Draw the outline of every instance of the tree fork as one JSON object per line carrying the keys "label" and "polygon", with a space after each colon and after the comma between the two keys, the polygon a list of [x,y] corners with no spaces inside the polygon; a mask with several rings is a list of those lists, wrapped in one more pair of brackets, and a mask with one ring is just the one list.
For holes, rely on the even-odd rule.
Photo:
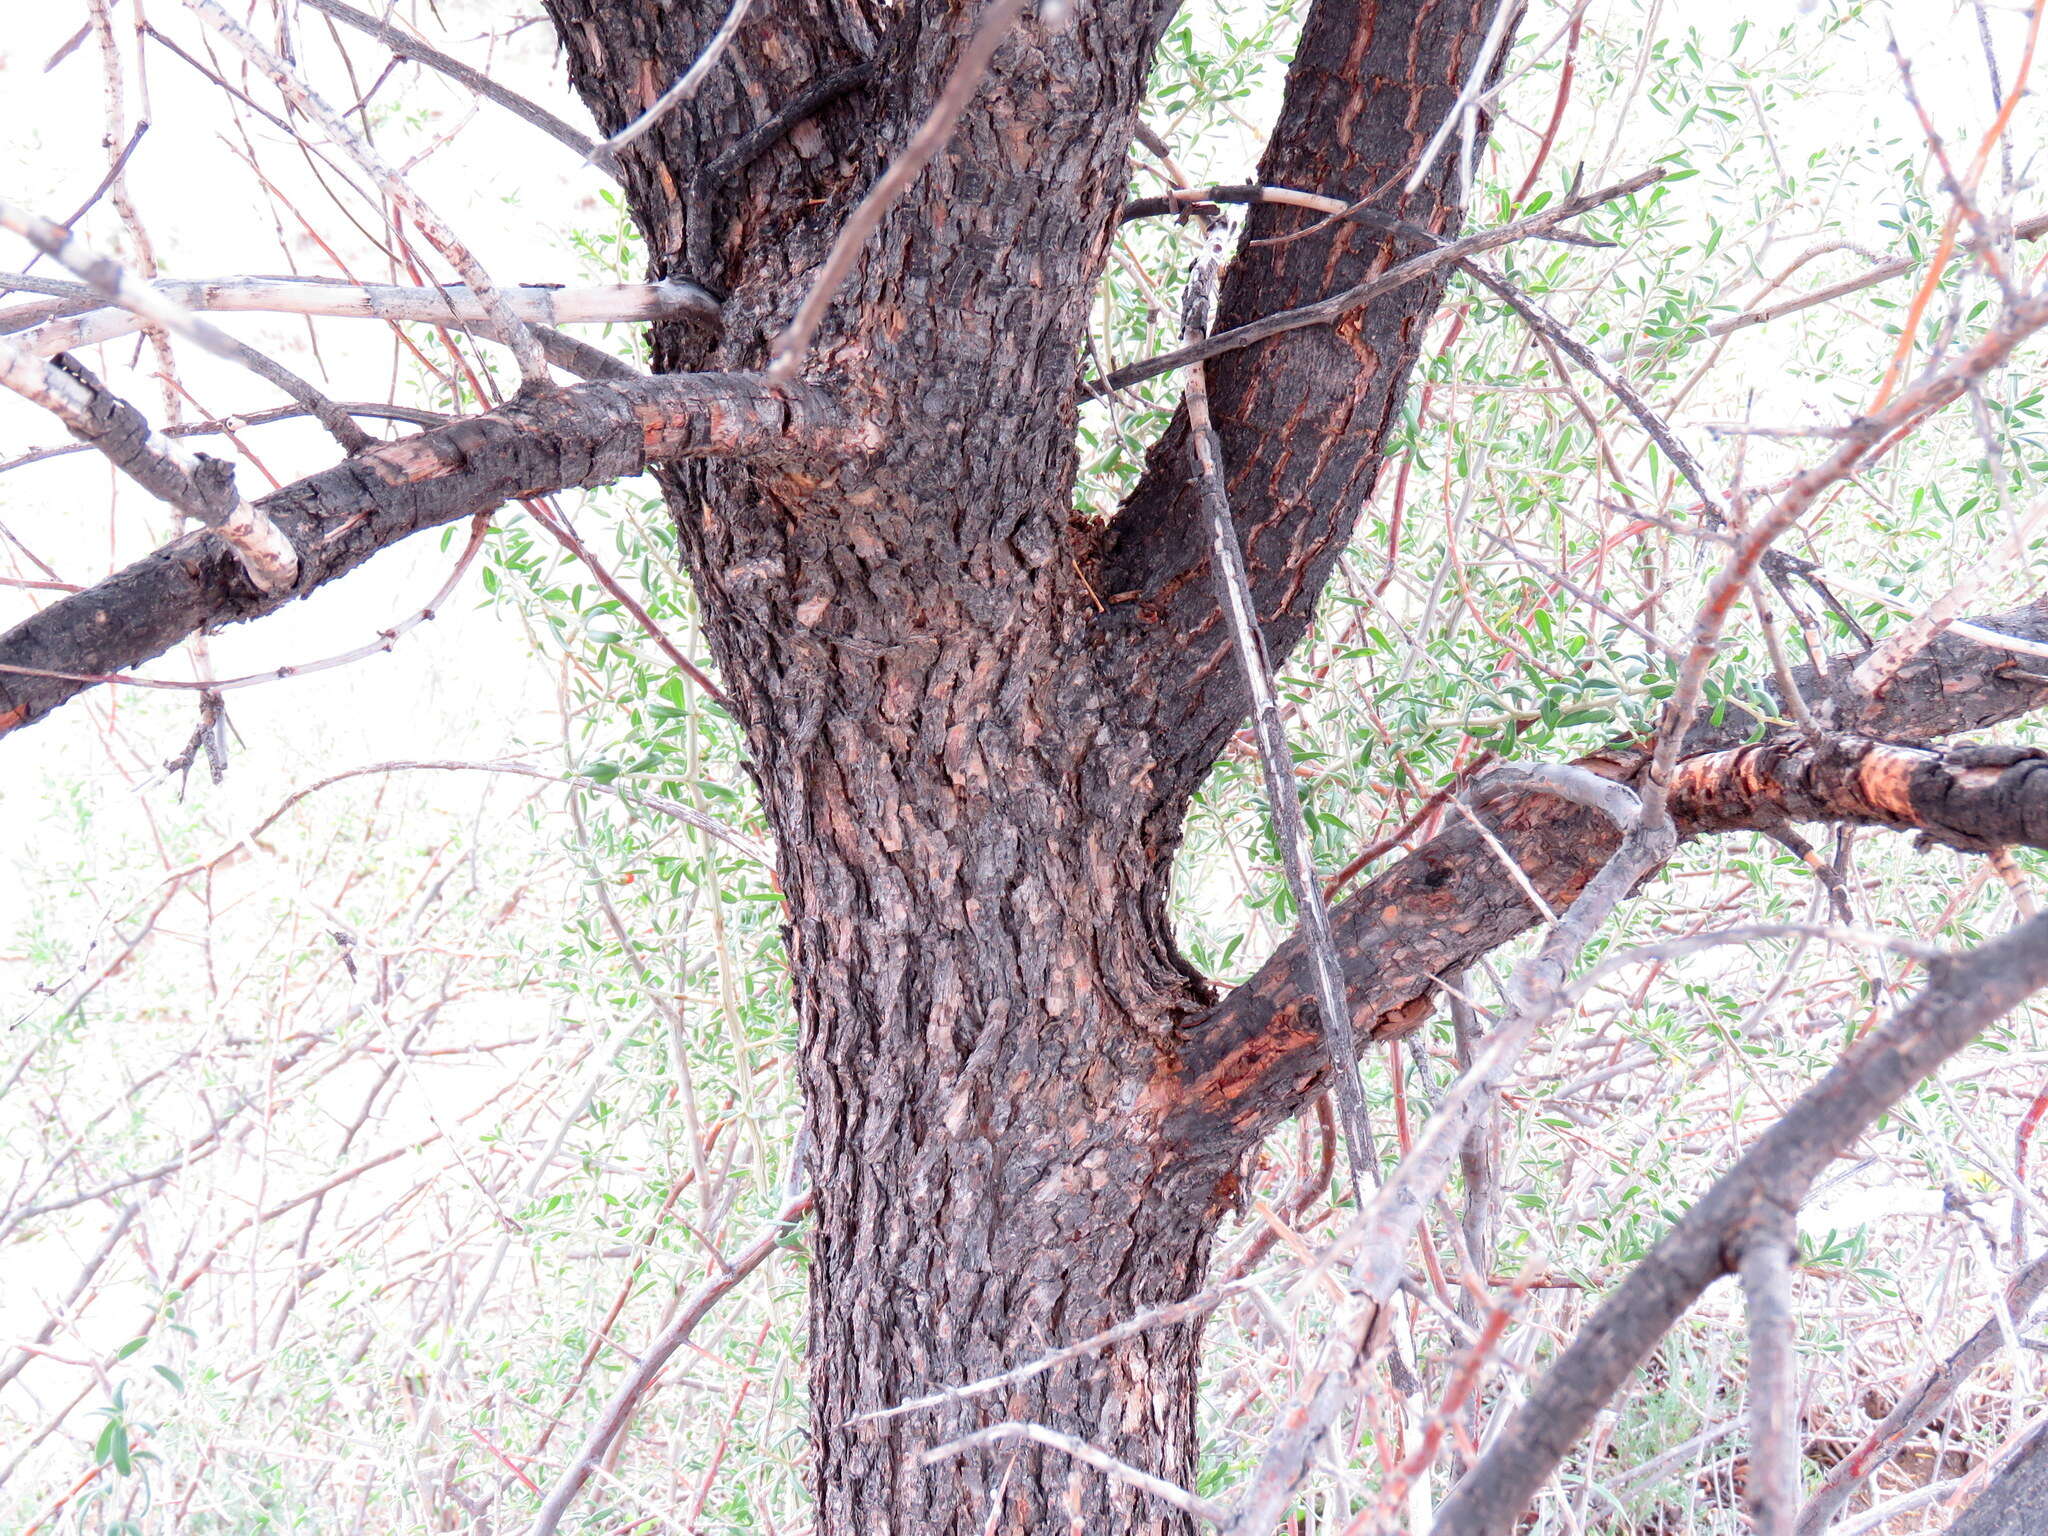
{"label": "tree fork", "polygon": [[[1071,526],[1075,393],[1086,314],[1128,187],[1127,147],[1167,4],[1077,8],[1059,32],[1027,16],[999,49],[953,134],[866,240],[808,355],[806,373],[880,430],[882,445],[851,472],[802,477],[714,463],[664,474],[689,568],[781,850],[814,1190],[811,1376],[820,1529],[833,1534],[1011,1531],[1187,1532],[1186,1512],[1052,1448],[1064,1435],[1171,1484],[1192,1480],[1198,1324],[1160,1329],[1033,1378],[1000,1398],[865,1418],[951,1382],[980,1379],[1197,1289],[1246,1144],[1233,1136],[1188,1149],[1162,1135],[1179,1021],[1204,1009],[1204,988],[1172,946],[1162,903],[1185,796],[1214,758],[1243,690],[1213,690],[1200,729],[1155,728],[1133,716],[1140,692],[1220,651],[1212,587],[1182,556],[1174,513],[1126,519],[1099,551]],[[915,5],[883,22],[854,7],[758,2],[717,70],[619,159],[656,274],[702,282],[725,295],[723,339],[658,331],[656,366],[756,368],[802,302],[842,225],[946,87],[982,8]],[[1334,472],[1246,498],[1241,518],[1264,619],[1284,587],[1290,647],[1362,501],[1437,288],[1427,282],[1383,299],[1327,334],[1296,333],[1217,366],[1225,436],[1264,429],[1243,398],[1254,369],[1292,382],[1279,429]],[[1306,19],[1269,161],[1359,196],[1406,171],[1465,83],[1494,10],[1490,0],[1321,0]],[[710,11],[551,0],[575,82],[608,134],[644,110],[636,82],[694,56],[719,18]],[[1385,236],[1349,225],[1309,241],[1239,257],[1224,302],[1249,313],[1286,307],[1392,262]],[[818,82],[866,65],[859,102],[834,101],[693,201],[693,176]],[[1452,170],[1439,165],[1402,213],[1453,229]],[[980,1441],[933,1465],[918,1454],[1008,1420],[1042,1425],[1042,1440]],[[1178,589],[1169,609],[1112,569],[1111,548]],[[1168,446],[1156,472],[1169,502],[1187,493],[1185,447]],[[1103,614],[1091,595],[1136,586],[1148,597]]]}

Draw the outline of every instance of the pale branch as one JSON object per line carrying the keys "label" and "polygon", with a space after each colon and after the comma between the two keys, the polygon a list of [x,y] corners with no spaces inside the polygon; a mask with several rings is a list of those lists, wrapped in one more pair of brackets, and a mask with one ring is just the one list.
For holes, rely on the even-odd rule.
{"label": "pale branch", "polygon": [[[1246,687],[1268,805],[1287,880],[1300,917],[1299,932],[1312,957],[1318,1009],[1329,1044],[1329,1068],[1355,1191],[1380,1183],[1379,1162],[1358,1073],[1349,1002],[1325,898],[1319,881],[1274,682],[1274,669],[1260,628],[1240,537],[1230,507],[1223,445],[1212,420],[1203,364],[1189,368],[1183,388],[1193,475],[1208,527],[1211,573]],[[1214,291],[1218,251],[1212,243],[1189,290],[1186,335],[1196,340],[1206,332]]]}
{"label": "pale branch", "polygon": [[1707,1287],[1729,1272],[1750,1236],[1775,1212],[1798,1208],[1819,1171],[1853,1145],[1883,1113],[1992,1024],[2048,984],[2048,914],[2031,919],[1975,951],[1930,965],[1930,983],[1911,1003],[1859,1042],[1711,1187],[1599,1308],[1439,1510],[1432,1536],[1499,1536],[1512,1528],[1538,1489],[1598,1412],[1622,1389],[1631,1373]]}
{"label": "pale branch", "polygon": [[1800,1397],[1792,1275],[1797,1246],[1793,1211],[1771,1203],[1758,1208],[1756,1225],[1742,1240],[1737,1266],[1746,1306],[1749,1343],[1748,1379],[1749,1471],[1744,1495],[1756,1536],[1792,1536],[1798,1508],[1801,1443],[1799,1433]]}
{"label": "pale branch", "polygon": [[1401,1160],[1337,1243],[1356,1246],[1349,1311],[1332,1325],[1302,1390],[1281,1415],[1227,1529],[1228,1536],[1265,1536],[1275,1528],[1309,1470],[1319,1447],[1352,1395],[1352,1383],[1376,1330],[1377,1315],[1406,1275],[1404,1257],[1427,1208],[1443,1188],[1473,1129],[1482,1121],[1511,1072],[1545,1022],[1567,1001],[1566,976],[1598,928],[1643,877],[1667,859],[1677,839],[1668,823],[1651,824],[1634,805],[1616,804],[1622,843],[1535,954],[1517,966],[1509,989],[1512,1007],[1507,1018],[1488,1035],[1474,1065],[1448,1090]]}
{"label": "pale branch", "polygon": [[593,162],[610,167],[617,166],[617,153],[645,136],[673,108],[692,97],[730,44],[751,8],[753,0],[730,0],[729,8],[720,25],[686,70],[640,115],[594,149],[589,157]]}
{"label": "pale branch", "polygon": [[1976,561],[1924,611],[1876,646],[1856,667],[1850,677],[1854,687],[1866,693],[1879,693],[1907,661],[1921,650],[1934,635],[1955,622],[1965,607],[1992,581],[2009,570],[2024,567],[2032,539],[2048,519],[2048,498],[2043,498],[2019,515],[2009,533]]}
{"label": "pale branch", "polygon": [[275,527],[262,507],[248,502],[234,489],[232,464],[190,452],[153,430],[139,411],[74,362],[67,366],[26,356],[0,341],[0,383],[53,413],[82,442],[97,449],[151,494],[212,529],[229,546],[251,584],[267,597],[288,593],[299,573],[299,557],[292,541]]}
{"label": "pale branch", "polygon": [[1544,233],[1560,223],[1655,184],[1668,173],[1658,167],[1602,189],[1566,199],[1533,215],[1435,247],[1324,299],[1212,334],[1206,339],[1115,370],[1107,378],[1085,383],[1081,392],[1090,399],[1254,344],[1270,337],[1308,326],[1330,325],[1379,296],[1431,276],[1471,256]]}
{"label": "pale branch", "polygon": [[1241,1276],[1225,1280],[1181,1300],[1146,1309],[1083,1340],[1059,1348],[1009,1370],[954,1387],[942,1389],[852,1417],[849,1423],[878,1421],[928,1409],[947,1406],[1021,1384],[1063,1364],[1091,1356],[1151,1330],[1173,1326],[1201,1317],[1250,1287],[1250,1282]]}
{"label": "pale branch", "polygon": [[610,164],[595,159],[595,141],[533,102],[497,84],[481,72],[429,46],[397,28],[337,0],[304,0],[305,4],[332,17],[376,40],[395,56],[429,67],[526,121],[582,157],[610,171]]}
{"label": "pale branch", "polygon": [[499,409],[371,448],[263,498],[255,504],[299,553],[299,578],[288,592],[259,591],[199,532],[176,540],[94,586],[53,603],[0,637],[0,735],[36,720],[92,684],[111,680],[203,628],[254,618],[345,574],[391,543],[517,499],[610,483],[655,463],[705,457],[838,458],[861,451],[868,442],[820,392],[803,385],[775,385],[754,374],[696,373],[588,383],[515,399]]}
{"label": "pale branch", "polygon": [[[142,287],[189,311],[278,313],[433,324],[465,330],[490,329],[494,323],[483,302],[461,283],[438,287],[371,285],[315,279],[242,276],[207,280],[158,280]],[[549,326],[681,320],[705,330],[717,329],[721,309],[716,299],[693,283],[671,279],[651,282],[567,287],[524,284],[500,291],[507,307],[524,323]],[[0,311],[0,333],[15,332],[15,344],[32,353],[50,355],[110,341],[138,329],[143,321],[134,313],[100,307],[90,288],[44,282],[49,301]],[[14,276],[0,272],[0,288],[14,285]]]}
{"label": "pale branch", "polygon": [[347,453],[368,445],[369,436],[317,388],[290,370],[195,315],[163,291],[127,272],[120,264],[90,249],[68,229],[0,198],[0,226],[17,233],[86,282],[90,290],[120,306],[127,331],[153,326],[186,338],[215,355],[239,364],[279,388],[321,422]]}
{"label": "pale branch", "polygon": [[389,200],[409,217],[421,236],[461,274],[514,354],[524,382],[540,388],[549,382],[541,345],[505,301],[502,293],[472,252],[414,189],[350,128],[344,118],[214,0],[184,0],[186,5],[283,94],[293,107],[317,124],[337,148],[349,156]]}
{"label": "pale branch", "polygon": [[1517,789],[1552,794],[1600,813],[1617,825],[1625,827],[1632,824],[1637,811],[1635,795],[1623,784],[1588,769],[1568,764],[1527,764],[1506,761],[1495,766],[1473,785],[1465,798],[1476,807]]}
{"label": "pale branch", "polygon": [[1128,200],[1118,216],[1121,224],[1148,217],[1206,215],[1212,205],[1248,205],[1267,204],[1298,207],[1328,215],[1343,215],[1355,206],[1340,199],[1290,188],[1244,183],[1173,188],[1163,195]]}
{"label": "pale branch", "polygon": [[1034,1423],[1012,1421],[995,1424],[920,1453],[918,1465],[927,1466],[944,1459],[1019,1438],[1058,1451],[1111,1477],[1147,1492],[1168,1505],[1211,1524],[1221,1526],[1227,1516],[1214,1502],[1142,1469],[1133,1467],[1075,1436]]}
{"label": "pale branch", "polygon": [[60,1323],[72,1320],[75,1309],[100,1270],[121,1242],[142,1208],[140,1203],[130,1203],[122,1206],[100,1245],[88,1259],[64,1300],[54,1309],[32,1338],[22,1345],[12,1360],[0,1369],[0,1390],[10,1384],[34,1357],[35,1350],[47,1344],[54,1338]]}

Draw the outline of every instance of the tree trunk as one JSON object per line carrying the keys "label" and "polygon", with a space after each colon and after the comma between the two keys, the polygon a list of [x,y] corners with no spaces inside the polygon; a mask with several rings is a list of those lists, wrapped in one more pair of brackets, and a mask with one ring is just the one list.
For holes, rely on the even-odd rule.
{"label": "tree trunk", "polygon": [[[1241,712],[1184,487],[1185,444],[1170,433],[1127,517],[1103,535],[1071,516],[1082,327],[1122,204],[1140,93],[1168,5],[1081,6],[1064,32],[1025,19],[1005,43],[951,140],[868,242],[804,370],[871,433],[869,453],[836,468],[711,464],[664,470],[664,485],[781,853],[815,1206],[810,1352],[819,1530],[837,1536],[901,1533],[1006,1531],[1183,1532],[1191,1522],[1160,1500],[1056,1453],[1015,1444],[920,1465],[919,1452],[1003,1419],[1049,1425],[1175,1483],[1194,1482],[1197,1327],[1170,1328],[962,1406],[855,1424],[856,1415],[998,1372],[1200,1286],[1212,1233],[1263,1126],[1185,1139],[1181,1028],[1213,999],[1172,945],[1163,906],[1184,803]],[[658,275],[693,278],[728,297],[722,341],[671,328],[657,339],[662,368],[760,367],[847,215],[936,99],[980,9],[781,2],[751,14],[724,62],[625,159],[629,194]],[[1276,643],[1291,646],[1366,494],[1435,290],[1421,284],[1333,332],[1273,344],[1215,367],[1226,427],[1248,452],[1242,519]],[[1309,21],[1264,176],[1344,196],[1365,197],[1402,170],[1448,109],[1488,15],[1485,0],[1321,4]],[[550,0],[577,83],[607,133],[631,121],[699,50],[725,8]],[[1383,234],[1349,225],[1239,260],[1224,317],[1318,298],[1394,258]],[[1390,211],[1440,229],[1454,222],[1442,171]],[[1291,472],[1260,462],[1261,412],[1281,412],[1300,458]],[[767,122],[761,154],[716,183],[698,173]],[[1254,235],[1306,227],[1300,211],[1259,210]],[[791,100],[815,110],[776,124]]]}

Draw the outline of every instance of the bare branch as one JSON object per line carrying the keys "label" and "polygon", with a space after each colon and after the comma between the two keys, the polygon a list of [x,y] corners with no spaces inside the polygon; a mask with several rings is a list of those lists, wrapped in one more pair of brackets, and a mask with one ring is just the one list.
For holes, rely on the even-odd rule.
{"label": "bare branch", "polygon": [[[1907,256],[1883,263],[1859,275],[1766,308],[1750,310],[1712,322],[1704,329],[1707,337],[1718,337],[1743,329],[1761,325],[1790,314],[1844,297],[1908,273],[1921,264],[1921,258]],[[2048,215],[2017,222],[2012,231],[2016,238],[2032,241],[2048,234]]]}
{"label": "bare branch", "polygon": [[1277,313],[1212,335],[1206,339],[1115,370],[1108,377],[1085,384],[1082,393],[1091,398],[1252,345],[1273,336],[1308,326],[1328,325],[1383,294],[1428,277],[1471,256],[1542,233],[1560,223],[1659,182],[1668,172],[1658,167],[1601,190],[1574,197],[1509,224],[1441,244],[1356,285],[1317,302]]}
{"label": "bare branch", "polygon": [[98,449],[148,491],[214,531],[229,546],[257,591],[274,598],[290,591],[299,573],[300,560],[292,542],[273,525],[263,508],[243,500],[233,487],[233,467],[224,461],[193,455],[151,429],[138,410],[114,395],[77,363],[63,369],[55,363],[29,358],[0,341],[0,383],[53,412],[78,438]]}
{"label": "bare branch", "polygon": [[2009,533],[1988,551],[1922,613],[1879,644],[1859,662],[1850,676],[1853,686],[1865,693],[1879,693],[1910,658],[1922,651],[1935,634],[1954,623],[1965,608],[1994,578],[2013,567],[2024,565],[2031,540],[2048,519],[2048,499],[2042,499],[2021,515]]}
{"label": "bare branch", "polygon": [[389,199],[410,217],[422,236],[460,272],[515,355],[523,379],[533,387],[548,383],[545,357],[537,339],[512,310],[481,264],[431,207],[353,131],[334,110],[214,0],[185,0],[186,5],[272,82],[293,106],[317,123],[339,149],[347,153]]}
{"label": "bare branch", "polygon": [[[490,329],[495,323],[482,302],[464,285],[415,287],[259,277],[234,277],[208,280],[156,280],[147,289],[188,310],[279,313],[434,324],[467,330]],[[718,324],[718,302],[696,284],[671,279],[645,283],[563,288],[530,285],[503,289],[500,296],[521,320],[534,325],[597,324],[681,319],[708,329]],[[16,346],[43,356],[92,346],[133,332],[141,323],[132,312],[84,306],[58,294],[50,305],[25,305],[0,313],[0,332],[17,330]],[[0,274],[0,286],[12,285],[12,275]],[[44,284],[46,292],[65,285]]]}
{"label": "bare branch", "polygon": [[1791,1267],[1796,1248],[1792,1211],[1773,1205],[1759,1210],[1757,1225],[1746,1237],[1738,1265],[1747,1308],[1750,1346],[1747,1377],[1750,1453],[1746,1498],[1757,1536],[1792,1536],[1800,1489],[1799,1396]]}
{"label": "bare branch", "polygon": [[611,168],[616,166],[618,151],[631,145],[647,133],[672,109],[692,96],[729,45],[750,10],[753,0],[732,0],[721,24],[689,67],[646,111],[594,149],[589,156],[593,162]]}
{"label": "bare branch", "polygon": [[[2003,1345],[2006,1335],[2003,1319],[1995,1315],[1987,1320],[1912,1391],[1905,1394],[1885,1417],[1853,1451],[1835,1464],[1800,1513],[1797,1526],[1798,1536],[1821,1536],[1857,1490],[1936,1417],[1961,1385]],[[2015,1324],[2022,1324],[2048,1286],[2048,1255],[2029,1263],[2006,1287],[2002,1303]]]}
{"label": "bare branch", "polygon": [[[768,384],[757,375],[704,373],[577,384],[373,448],[265,497],[256,506],[299,552],[301,568],[295,591],[311,591],[413,533],[492,509],[508,500],[609,483],[656,462],[718,456],[843,457],[867,442],[816,389]],[[201,627],[255,618],[281,605],[287,594],[252,589],[209,555],[201,535],[187,535],[84,592],[62,599],[0,636],[0,734],[32,722],[90,686],[156,655]]]}
{"label": "bare branch", "polygon": [[[1288,884],[1300,915],[1300,933],[1313,961],[1318,1007],[1328,1042],[1330,1080],[1339,1110],[1353,1182],[1359,1192],[1381,1180],[1378,1157],[1359,1079],[1349,1000],[1295,779],[1294,766],[1274,689],[1272,665],[1258,621],[1243,551],[1229,502],[1222,444],[1211,417],[1202,363],[1187,372],[1184,391],[1193,471],[1208,525],[1212,574],[1247,689],[1268,802]],[[1189,293],[1187,335],[1197,339],[1205,333],[1214,291],[1218,251],[1212,243]]]}
{"label": "bare branch", "polygon": [[404,32],[338,0],[305,0],[306,4],[375,39],[396,56],[433,69],[518,116],[609,173],[616,174],[613,164],[596,156],[597,147],[589,137],[531,101],[497,84],[479,71],[427,45]]}
{"label": "bare branch", "polygon": [[1173,1483],[1125,1463],[1074,1436],[1033,1423],[1007,1422],[997,1424],[921,1453],[918,1464],[926,1466],[943,1459],[1015,1439],[1024,1439],[1059,1451],[1114,1478],[1141,1489],[1184,1512],[1221,1527],[1226,1513],[1216,1504]]}
{"label": "bare branch", "polygon": [[1405,1275],[1404,1254],[1464,1146],[1540,1028],[1565,1001],[1564,978],[1600,925],[1642,877],[1667,859],[1677,839],[1670,825],[1637,823],[1623,838],[1621,846],[1551,931],[1538,953],[1517,967],[1510,990],[1515,1004],[1508,1017],[1488,1035],[1477,1060],[1444,1097],[1408,1151],[1339,1241],[1359,1245],[1352,1271],[1352,1305],[1327,1333],[1317,1363],[1291,1407],[1282,1416],[1228,1528],[1229,1536],[1266,1536],[1279,1522],[1310,1466],[1314,1454],[1350,1396],[1350,1385],[1372,1337],[1378,1313]]}
{"label": "bare branch", "polygon": [[9,202],[0,199],[0,226],[19,234],[86,281],[91,289],[129,311],[124,329],[132,331],[152,324],[187,338],[208,351],[239,364],[278,387],[320,421],[348,453],[368,445],[369,437],[320,391],[298,375],[194,315],[154,285],[140,281],[114,261],[89,249],[71,232]]}
{"label": "bare branch", "polygon": [[1996,1020],[2048,983],[2048,916],[2034,918],[1971,953],[1934,966],[1930,984],[1909,1005],[1869,1035],[1797,1102],[1688,1212],[1595,1314],[1440,1510],[1433,1536],[1490,1536],[1510,1528],[1543,1481],[1639,1362],[1709,1284],[1724,1274],[1766,1209],[1796,1207],[1822,1167],[1847,1150],[1882,1113]]}

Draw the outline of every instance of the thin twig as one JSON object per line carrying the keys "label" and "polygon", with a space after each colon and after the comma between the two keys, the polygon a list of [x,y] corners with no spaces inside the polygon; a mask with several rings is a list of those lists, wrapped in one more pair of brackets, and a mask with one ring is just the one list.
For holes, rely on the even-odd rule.
{"label": "thin twig", "polygon": [[833,299],[850,274],[863,246],[887,214],[946,142],[989,68],[995,53],[1024,8],[1026,0],[989,0],[975,33],[968,42],[933,107],[904,148],[847,218],[795,318],[776,340],[767,372],[771,380],[793,380]]}
{"label": "thin twig", "polygon": [[1543,211],[1497,228],[1438,245],[1352,287],[1310,304],[1272,314],[1123,368],[1084,385],[1081,393],[1091,398],[1240,349],[1295,329],[1332,323],[1383,294],[1428,277],[1472,255],[1535,236],[1564,221],[1656,183],[1668,173],[1660,167],[1595,192],[1569,198]]}
{"label": "thin twig", "polygon": [[528,1531],[528,1536],[552,1536],[568,1508],[631,1419],[639,1401],[666,1363],[685,1342],[703,1317],[779,1247],[813,1203],[807,1191],[786,1204],[771,1224],[735,1260],[720,1263],[716,1277],[703,1284],[634,1364],[614,1392],[567,1469],[555,1483]]}
{"label": "thin twig", "polygon": [[393,203],[409,217],[423,238],[457,269],[482,304],[517,359],[523,381],[534,387],[544,387],[550,382],[545,356],[537,339],[509,305],[480,262],[425,200],[348,127],[342,117],[214,0],[185,0],[186,5],[229,43],[298,109],[320,126],[338,148],[344,151]]}
{"label": "thin twig", "polygon": [[617,152],[636,142],[651,130],[672,108],[692,97],[731,42],[750,10],[753,0],[733,0],[721,24],[686,71],[643,113],[591,151],[588,158],[616,174]]}
{"label": "thin twig", "polygon": [[1149,1493],[1185,1513],[1221,1527],[1226,1513],[1211,1501],[1155,1475],[1129,1465],[1075,1437],[1035,1423],[1004,1422],[922,1452],[917,1460],[922,1465],[1020,1438],[1055,1449],[1118,1480]]}
{"label": "thin twig", "polygon": [[544,132],[585,159],[589,159],[616,176],[612,163],[595,159],[592,139],[535,103],[503,87],[479,71],[427,45],[397,28],[337,0],[304,0],[307,4],[376,40],[396,56],[432,68],[485,99],[490,100]]}

